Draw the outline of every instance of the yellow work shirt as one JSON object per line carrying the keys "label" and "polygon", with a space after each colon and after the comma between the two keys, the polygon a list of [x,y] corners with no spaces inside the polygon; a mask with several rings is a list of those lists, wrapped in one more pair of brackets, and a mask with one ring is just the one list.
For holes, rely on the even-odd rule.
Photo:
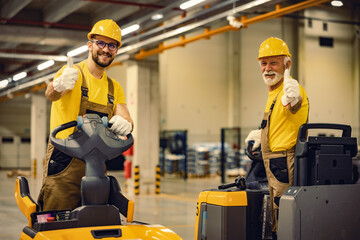
{"label": "yellow work shirt", "polygon": [[[58,100],[52,102],[50,121],[50,132],[56,127],[65,123],[76,120],[80,110],[81,96],[81,87],[83,79],[80,72],[79,72],[77,81],[73,89]],[[86,60],[79,63],[81,69],[82,69],[88,88],[88,93],[89,101],[103,105],[107,106],[108,100],[108,83],[107,76],[105,71],[101,79],[95,78],[89,71],[87,67]],[[114,107],[118,104],[126,104],[125,95],[120,83],[111,78],[114,88]],[[73,132],[75,128],[70,128],[57,134],[57,138],[65,138]],[[57,72],[54,78],[55,79],[59,77],[67,66],[65,65]]]}
{"label": "yellow work shirt", "polygon": [[278,88],[274,90],[269,92],[267,101],[265,109],[265,112],[269,112],[271,106],[276,96],[277,98],[276,103],[274,106],[270,119],[269,138],[268,140],[270,149],[272,152],[283,151],[290,149],[296,144],[297,137],[300,126],[307,122],[309,109],[309,104],[306,92],[305,91],[301,85],[300,87],[300,93],[302,97],[302,104],[299,110],[294,114],[290,112],[287,108],[283,106],[281,102],[281,98],[284,94],[283,89],[283,83]]}

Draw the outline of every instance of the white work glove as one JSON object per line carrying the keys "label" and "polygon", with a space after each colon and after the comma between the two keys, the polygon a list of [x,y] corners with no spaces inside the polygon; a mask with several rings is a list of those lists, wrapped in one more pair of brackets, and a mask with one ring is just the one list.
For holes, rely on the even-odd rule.
{"label": "white work glove", "polygon": [[254,143],[252,149],[253,150],[257,149],[260,145],[261,141],[261,131],[260,129],[258,130],[253,130],[250,132],[245,140],[245,141],[246,146],[248,146],[248,142],[250,141],[254,141]]}
{"label": "white work glove", "polygon": [[109,123],[113,124],[112,125],[110,129],[112,131],[117,135],[124,136],[125,136],[131,133],[132,129],[132,126],[130,122],[118,115],[114,115],[110,120]]}
{"label": "white work glove", "polygon": [[294,79],[290,78],[290,73],[289,69],[286,69],[284,72],[284,82],[283,86],[284,94],[281,99],[282,104],[283,106],[287,106],[289,103],[291,107],[292,107],[298,103],[300,98],[300,90],[298,81]]}
{"label": "white work glove", "polygon": [[62,92],[66,90],[71,90],[73,89],[78,78],[78,69],[74,68],[73,67],[73,61],[71,57],[68,57],[67,67],[63,70],[63,72],[60,77],[56,78],[53,82],[53,86],[54,90],[58,92]]}

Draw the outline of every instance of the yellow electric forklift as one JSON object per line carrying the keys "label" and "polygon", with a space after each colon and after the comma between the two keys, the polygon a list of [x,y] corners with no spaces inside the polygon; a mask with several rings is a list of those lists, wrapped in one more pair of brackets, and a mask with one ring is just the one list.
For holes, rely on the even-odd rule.
{"label": "yellow electric forklift", "polygon": [[[28,220],[28,226],[24,227],[20,237],[21,240],[52,240],[61,239],[68,240],[79,239],[83,240],[94,239],[155,239],[178,240],[183,239],[166,227],[157,224],[155,225],[139,222],[133,220],[134,202],[126,198],[122,193],[119,185],[115,177],[106,175],[104,169],[105,162],[116,157],[131,147],[134,141],[130,133],[125,140],[117,137],[108,129],[108,122],[106,117],[101,118],[95,114],[87,114],[83,117],[78,117],[77,121],[73,121],[62,125],[54,129],[50,136],[51,143],[57,148],[67,154],[85,161],[85,175],[82,179],[81,190],[82,206],[73,210],[67,209],[59,211],[39,211],[39,207],[31,197],[29,191],[28,183],[25,177],[16,178],[15,197],[18,206]],[[56,134],[61,131],[76,126],[78,130],[65,139],[56,139]]]}
{"label": "yellow electric forklift", "polygon": [[[278,224],[278,240],[305,240],[314,239],[318,240],[339,239],[353,240],[360,239],[360,185],[352,182],[352,158],[357,155],[358,150],[356,138],[351,137],[351,127],[347,125],[335,124],[319,124],[311,123],[300,127],[295,150],[294,177],[294,185],[289,188],[280,199],[280,204]],[[219,186],[215,189],[205,190],[199,194],[196,211],[195,240],[255,240],[272,239],[271,232],[271,220],[269,201],[269,193],[267,183],[264,177],[265,171],[262,164],[260,149],[253,151],[250,143],[246,153],[253,161],[245,179],[240,177],[236,179],[234,183]],[[342,137],[326,136],[311,136],[309,130],[328,129],[342,131]]]}

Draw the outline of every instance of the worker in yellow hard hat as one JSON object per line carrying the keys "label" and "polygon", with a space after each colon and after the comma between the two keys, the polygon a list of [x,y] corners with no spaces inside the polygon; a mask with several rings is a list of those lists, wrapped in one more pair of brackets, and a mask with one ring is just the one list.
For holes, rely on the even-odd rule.
{"label": "worker in yellow hard hat", "polygon": [[[50,121],[50,132],[56,127],[68,122],[76,120],[77,116],[81,116],[87,113],[96,113],[102,116],[107,116],[112,124],[111,130],[119,136],[125,136],[132,132],[133,127],[133,123],[126,104],[124,92],[120,84],[106,75],[105,68],[111,64],[114,59],[121,44],[121,28],[112,20],[107,19],[97,22],[87,36],[88,38],[87,46],[89,51],[87,59],[77,64],[73,65],[71,57],[68,58],[68,64],[62,67],[56,74],[53,81],[48,84],[45,94],[48,100],[52,101]],[[73,209],[80,205],[80,189],[81,179],[85,173],[85,165],[83,161],[71,157],[56,149],[49,141],[46,154],[43,183],[38,200],[41,210],[50,210]],[[67,138],[70,134],[74,132],[74,128],[59,132],[57,138]]]}
{"label": "worker in yellow hard hat", "polygon": [[273,240],[277,238],[277,223],[280,198],[288,187],[293,185],[294,177],[294,156],[295,146],[299,128],[303,124],[308,121],[309,104],[306,93],[303,87],[299,85],[298,81],[290,77],[291,57],[287,44],[283,40],[274,37],[270,37],[260,44],[258,59],[263,79],[268,88],[268,98],[266,103],[264,116],[259,130],[255,130],[251,131],[245,140],[246,144],[250,141],[254,141],[253,150],[261,146],[262,155],[267,175],[271,200]]}

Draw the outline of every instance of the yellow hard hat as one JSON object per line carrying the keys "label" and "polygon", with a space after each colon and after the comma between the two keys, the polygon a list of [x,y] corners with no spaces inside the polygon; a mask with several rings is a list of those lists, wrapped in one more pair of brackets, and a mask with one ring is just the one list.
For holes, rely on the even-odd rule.
{"label": "yellow hard hat", "polygon": [[92,35],[98,35],[105,36],[111,38],[115,40],[119,43],[119,47],[122,45],[121,40],[121,30],[117,23],[110,19],[104,19],[106,20],[101,20],[96,23],[93,27],[91,31],[87,35],[89,40],[91,39]]}
{"label": "yellow hard hat", "polygon": [[270,56],[274,56],[285,55],[290,57],[291,59],[291,55],[288,48],[287,44],[282,40],[278,38],[272,37],[271,37],[262,42],[262,43],[260,46],[259,51],[259,55],[257,59],[259,60],[261,58]]}

